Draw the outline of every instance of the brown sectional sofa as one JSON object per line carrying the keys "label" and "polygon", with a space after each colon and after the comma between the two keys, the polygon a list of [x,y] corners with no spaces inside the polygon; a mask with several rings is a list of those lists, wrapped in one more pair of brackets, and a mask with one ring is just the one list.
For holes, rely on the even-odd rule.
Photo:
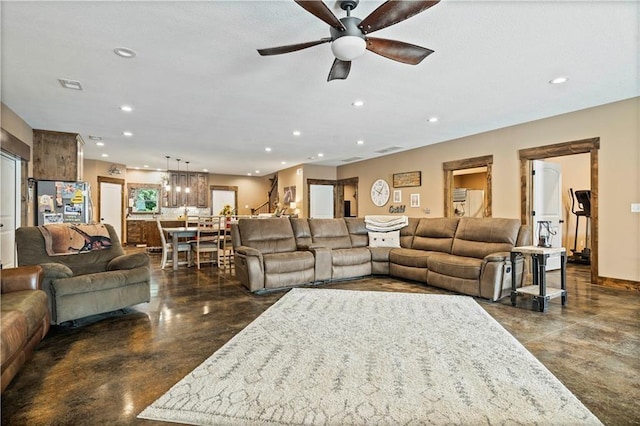
{"label": "brown sectional sofa", "polygon": [[[512,247],[530,244],[530,232],[516,219],[488,218],[409,218],[409,225],[400,230],[400,247],[370,247],[367,229],[363,218],[325,219],[242,219],[232,229],[232,238],[236,253],[236,271],[241,282],[250,290],[256,292],[297,285],[331,281],[373,275],[386,275],[426,283],[433,286],[495,301],[509,294],[511,287],[511,264],[509,255]],[[268,256],[274,241],[287,241],[286,248],[279,252],[282,259],[292,256],[292,260],[279,264],[279,260],[261,261],[260,257]],[[522,281],[523,263],[521,259],[515,266],[519,285]],[[301,256],[308,260],[303,268],[297,268],[294,264]],[[313,263],[313,274],[309,269]]]}
{"label": "brown sectional sofa", "polygon": [[40,266],[27,266],[1,270],[1,319],[0,323],[1,341],[1,388],[3,392],[13,378],[31,355],[35,347],[45,336],[49,329],[50,317],[46,293],[42,289],[43,271]]}

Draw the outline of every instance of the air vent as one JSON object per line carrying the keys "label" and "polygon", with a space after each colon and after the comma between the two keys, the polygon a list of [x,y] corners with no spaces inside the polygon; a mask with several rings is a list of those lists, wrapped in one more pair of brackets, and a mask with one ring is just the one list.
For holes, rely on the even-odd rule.
{"label": "air vent", "polygon": [[351,157],[346,159],[340,160],[343,162],[351,162],[361,160],[364,158],[362,157]]}
{"label": "air vent", "polygon": [[66,79],[59,79],[59,81],[63,87],[70,89],[78,90],[82,90],[82,86],[80,82],[78,81]]}
{"label": "air vent", "polygon": [[402,147],[397,146],[394,146],[390,147],[384,148],[382,149],[374,152],[378,153],[383,154],[402,149]]}

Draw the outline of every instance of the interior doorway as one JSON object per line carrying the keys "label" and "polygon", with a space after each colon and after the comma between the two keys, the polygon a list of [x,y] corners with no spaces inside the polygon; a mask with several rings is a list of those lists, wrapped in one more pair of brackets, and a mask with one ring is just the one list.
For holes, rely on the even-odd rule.
{"label": "interior doorway", "polygon": [[591,195],[591,211],[589,243],[591,248],[590,257],[590,265],[591,283],[598,284],[598,237],[598,154],[600,139],[596,138],[587,139],[519,150],[521,187],[521,220],[523,224],[532,225],[532,184],[531,163],[535,160],[550,159],[556,157],[572,156],[578,154],[589,154],[589,176]]}
{"label": "interior doorway", "polygon": [[[486,155],[488,156],[477,157],[447,162],[443,163],[444,183],[444,217],[471,216],[471,212],[478,217],[492,217],[492,173],[493,155]],[[468,185],[465,183],[461,183],[465,174],[480,174],[473,178],[475,182],[471,185],[483,188],[483,194],[475,193],[469,194],[465,190],[464,197],[461,191],[455,192],[456,184],[461,185]],[[466,201],[467,197],[472,195],[474,199],[474,209],[469,208]],[[478,199],[480,196],[483,202],[481,206],[478,206]],[[478,183],[477,179],[480,175],[482,182]]]}
{"label": "interior doorway", "polygon": [[20,160],[11,155],[2,152],[0,160],[0,182],[2,186],[0,201],[0,268],[11,268],[16,266],[15,243],[15,231],[20,225],[20,192],[21,164]]}
{"label": "interior doorway", "polygon": [[98,196],[98,214],[99,222],[111,224],[119,237],[121,242],[126,241],[122,231],[124,228],[124,180],[115,178],[98,176],[98,183],[99,187]]}

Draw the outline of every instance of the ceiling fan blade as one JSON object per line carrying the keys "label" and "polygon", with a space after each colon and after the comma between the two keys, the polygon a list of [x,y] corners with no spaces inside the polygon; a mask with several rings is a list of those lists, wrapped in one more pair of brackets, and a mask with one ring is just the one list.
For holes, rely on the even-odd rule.
{"label": "ceiling fan blade", "polygon": [[321,44],[326,43],[331,41],[331,37],[327,37],[316,41],[283,46],[261,49],[257,49],[258,53],[263,56],[275,55],[293,52],[315,46]]}
{"label": "ceiling fan blade", "polygon": [[415,65],[419,63],[434,51],[426,48],[400,41],[368,37],[366,49],[377,54],[396,61],[408,64]]}
{"label": "ceiling fan blade", "polygon": [[322,0],[295,0],[295,2],[309,12],[329,25],[337,29],[344,31],[346,29],[342,23],[333,13],[326,5]]}
{"label": "ceiling fan blade", "polygon": [[359,26],[365,34],[373,32],[398,23],[407,19],[439,3],[439,0],[435,0],[427,1],[428,0],[414,1],[390,0],[384,3],[376,9],[361,22]]}
{"label": "ceiling fan blade", "polygon": [[327,79],[329,81],[336,79],[346,79],[350,71],[351,65],[351,61],[343,61],[336,58],[334,61]]}

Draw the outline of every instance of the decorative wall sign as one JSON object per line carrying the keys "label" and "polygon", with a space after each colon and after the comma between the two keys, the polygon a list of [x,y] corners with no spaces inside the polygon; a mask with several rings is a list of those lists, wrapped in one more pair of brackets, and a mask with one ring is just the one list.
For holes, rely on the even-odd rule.
{"label": "decorative wall sign", "polygon": [[393,174],[393,184],[394,188],[405,187],[410,187],[421,186],[421,171],[415,171],[411,172],[405,172],[401,173]]}
{"label": "decorative wall sign", "polygon": [[406,206],[405,205],[401,205],[395,206],[391,205],[389,208],[389,213],[404,213],[405,211]]}

